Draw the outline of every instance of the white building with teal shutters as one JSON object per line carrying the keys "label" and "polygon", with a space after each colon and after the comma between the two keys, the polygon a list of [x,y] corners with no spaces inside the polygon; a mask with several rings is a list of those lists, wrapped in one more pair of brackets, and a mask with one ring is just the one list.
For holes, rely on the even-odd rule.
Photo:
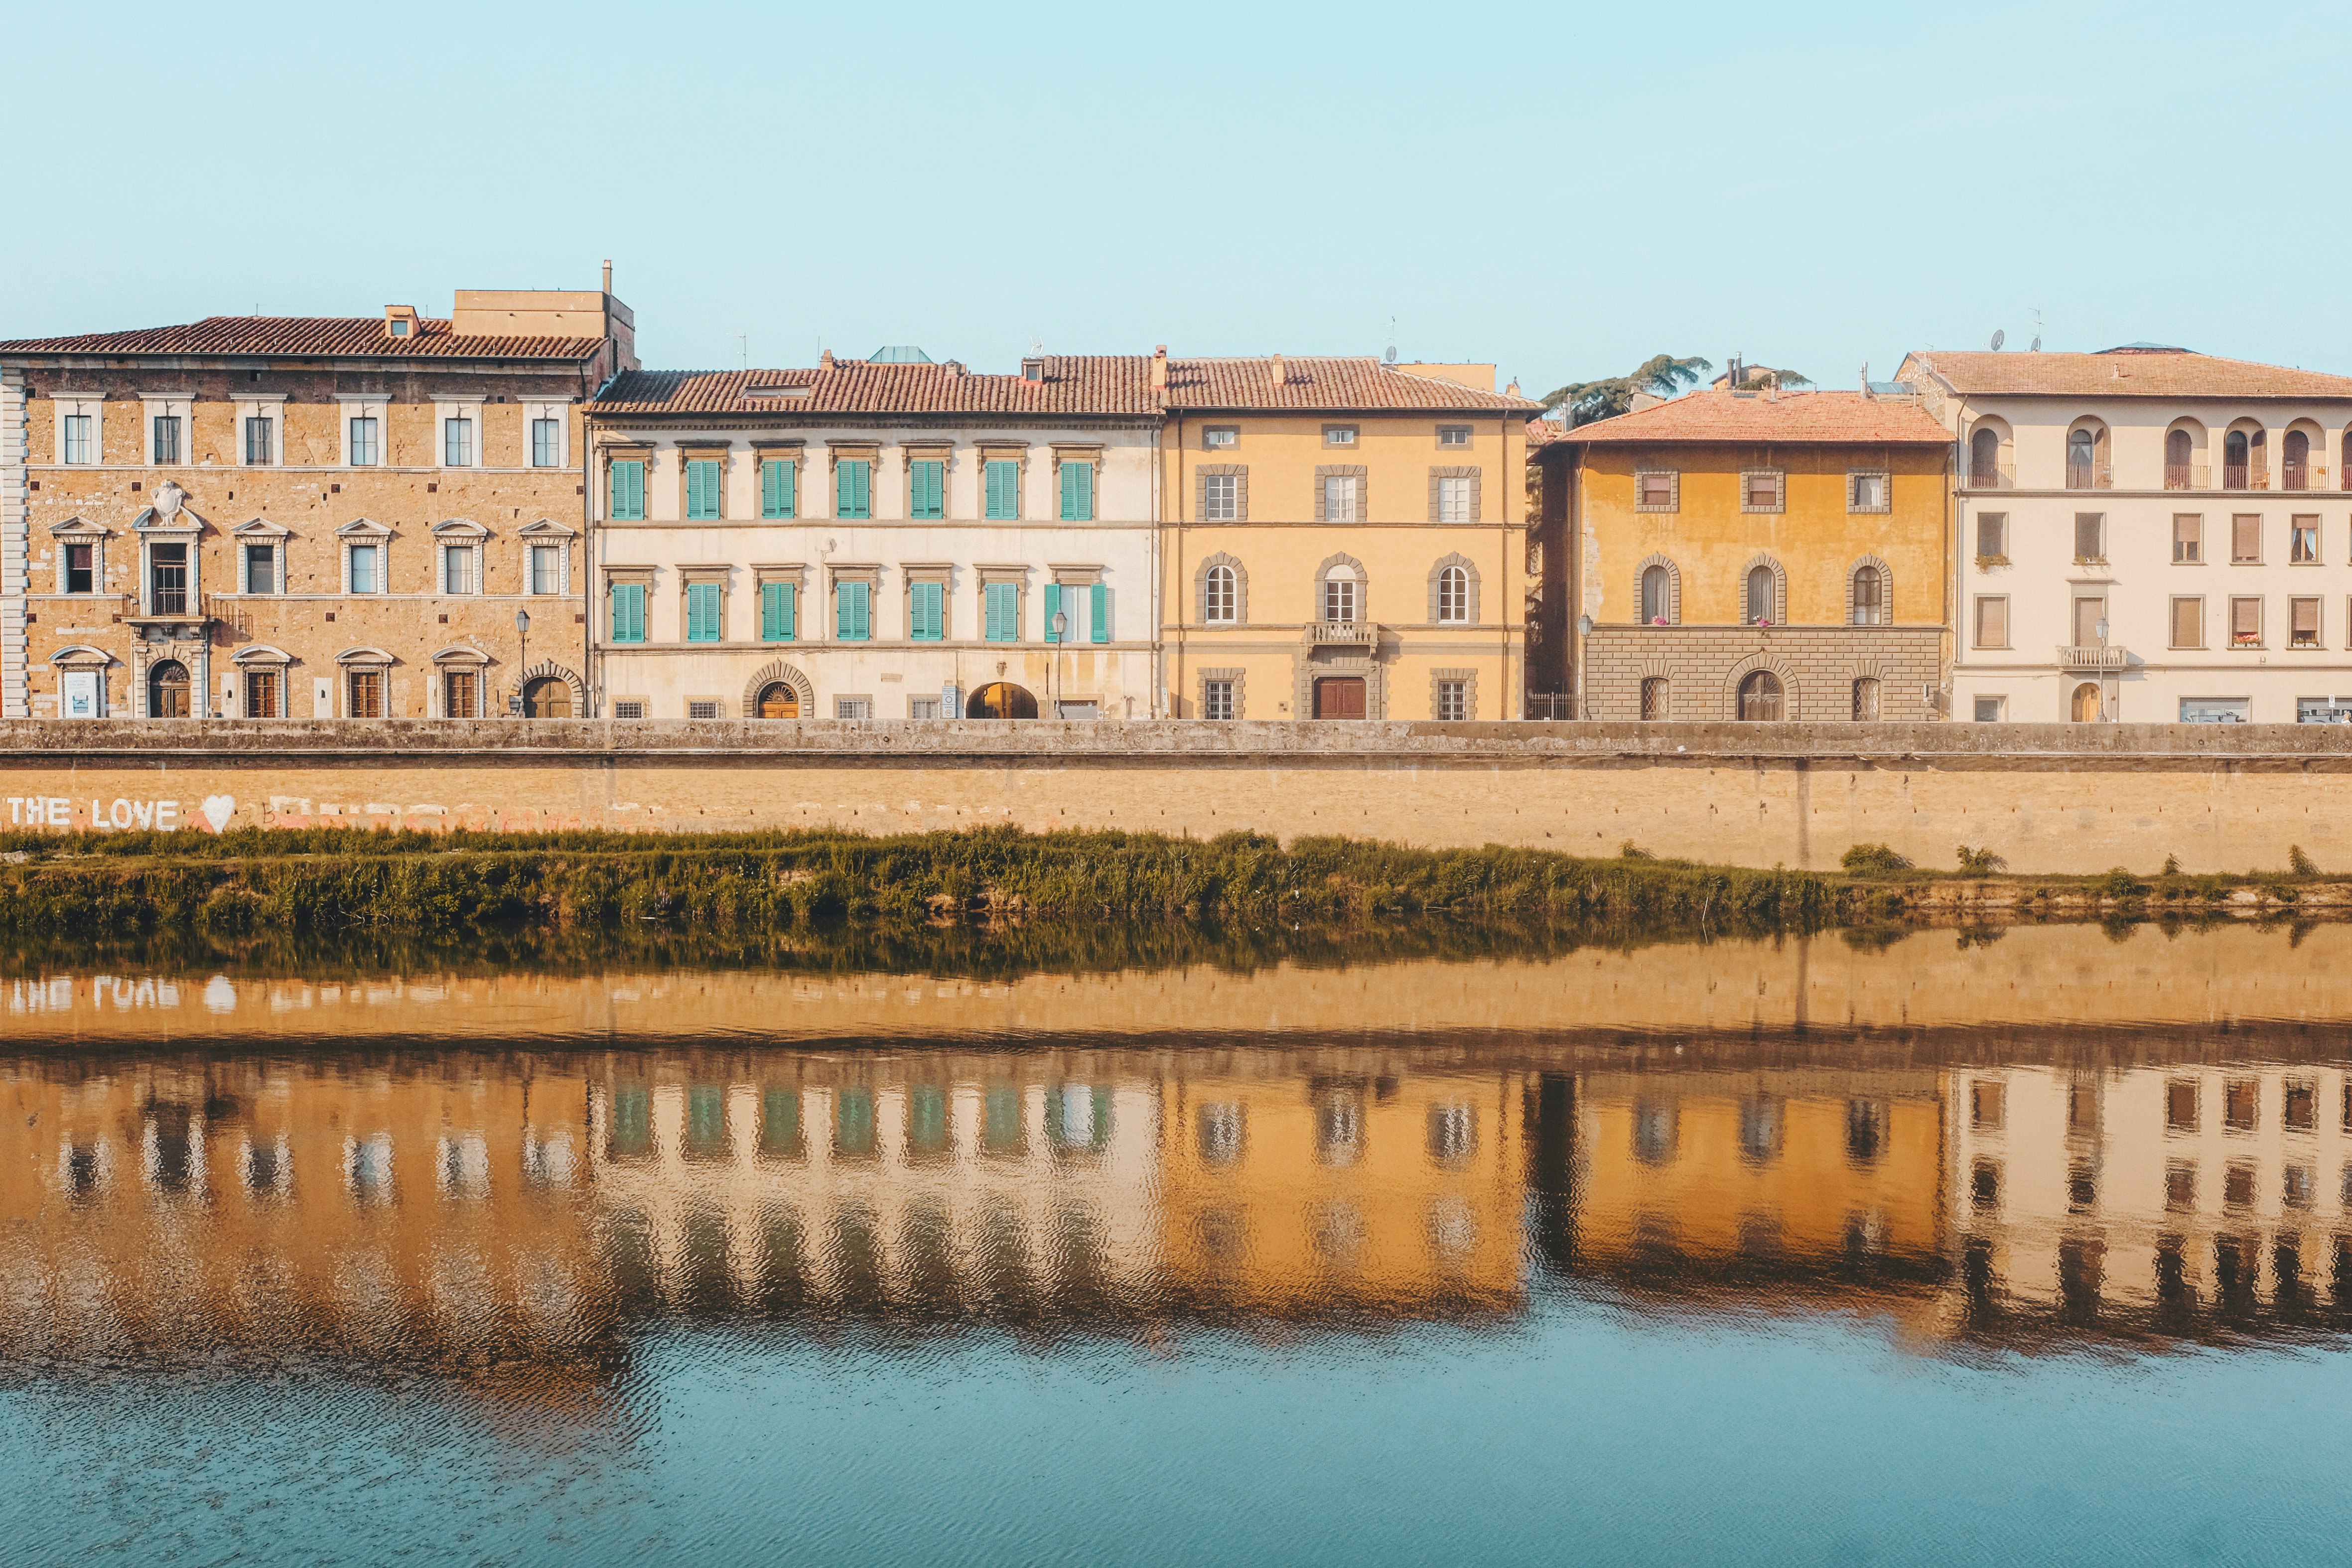
{"label": "white building with teal shutters", "polygon": [[630,371],[615,376],[592,407],[590,706],[592,716],[628,719],[1047,717],[1152,717],[1157,529],[1153,464],[1160,418],[1147,356],[1047,356],[1024,361],[1020,374],[978,374],[909,349],[887,349],[862,362],[824,356],[814,369],[683,373]]}

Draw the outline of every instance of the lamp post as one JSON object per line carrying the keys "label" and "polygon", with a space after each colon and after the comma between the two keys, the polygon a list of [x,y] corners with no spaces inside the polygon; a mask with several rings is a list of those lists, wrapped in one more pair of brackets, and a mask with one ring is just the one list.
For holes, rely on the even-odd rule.
{"label": "lamp post", "polygon": [[2102,616],[2095,624],[2095,631],[2099,642],[2099,668],[2103,711],[2101,717],[2107,721],[2113,721],[2116,697],[2108,693],[2106,655],[2110,626],[2107,619]]}
{"label": "lamp post", "polygon": [[518,687],[514,701],[514,710],[525,717],[530,717],[527,701],[528,636],[530,622],[527,610],[518,609],[514,622],[519,638]]}
{"label": "lamp post", "polygon": [[1059,660],[1066,640],[1069,618],[1063,611],[1056,610],[1051,620],[1055,646],[1049,670],[1053,690],[1050,697],[1055,705],[1054,718],[1061,719],[1059,691],[1062,684]]}
{"label": "lamp post", "polygon": [[1571,720],[1584,720],[1582,695],[1585,674],[1585,657],[1586,642],[1594,627],[1594,618],[1588,613],[1580,616],[1576,625],[1579,639],[1575,656],[1575,660]]}

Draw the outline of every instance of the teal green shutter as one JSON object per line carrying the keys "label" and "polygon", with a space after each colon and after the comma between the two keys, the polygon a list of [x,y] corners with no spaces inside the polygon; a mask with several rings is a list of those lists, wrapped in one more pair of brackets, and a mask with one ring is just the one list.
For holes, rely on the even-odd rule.
{"label": "teal green shutter", "polygon": [[1009,642],[1017,640],[1017,585],[1008,583],[992,583],[985,587],[986,618],[985,639],[993,642]]}
{"label": "teal green shutter", "polygon": [[1012,461],[992,461],[986,464],[986,518],[992,520],[1006,520],[1018,518],[1019,465]]}
{"label": "teal green shutter", "polygon": [[1091,586],[1089,593],[1089,637],[1093,643],[1107,643],[1109,639],[1108,588],[1105,583],[1097,582]]}
{"label": "teal green shutter", "polygon": [[638,584],[617,584],[612,587],[611,639],[616,643],[642,643],[645,639],[645,586]]}
{"label": "teal green shutter", "polygon": [[611,466],[609,482],[609,511],[612,518],[618,520],[644,520],[644,484],[645,466],[640,460],[614,461]]}
{"label": "teal green shutter", "polygon": [[944,584],[934,582],[919,582],[912,585],[912,620],[911,637],[915,640],[935,641],[943,640]]}
{"label": "teal green shutter", "polygon": [[1045,640],[1050,643],[1061,640],[1055,627],[1055,618],[1061,609],[1062,586],[1058,584],[1048,584],[1045,586],[1044,620]]}
{"label": "teal green shutter", "polygon": [[762,464],[762,516],[766,518],[792,518],[794,514],[794,465],[789,462],[771,460]]}
{"label": "teal green shutter", "polygon": [[837,585],[837,637],[844,641],[863,641],[870,639],[870,584],[861,582],[844,582]]}
{"label": "teal green shutter", "polygon": [[1065,462],[1061,468],[1061,519],[1065,521],[1091,521],[1093,517],[1093,497],[1092,490],[1093,465],[1088,462]]}
{"label": "teal green shutter", "polygon": [[767,582],[761,586],[761,637],[763,641],[787,641],[794,638],[796,585],[787,582]]}
{"label": "teal green shutter", "polygon": [[714,642],[721,640],[721,587],[715,584],[694,584],[688,587],[688,642]]}
{"label": "teal green shutter", "polygon": [[910,516],[919,519],[940,519],[944,515],[943,477],[944,464],[934,460],[914,462],[910,467]]}
{"label": "teal green shutter", "polygon": [[867,460],[845,460],[839,463],[836,475],[836,515],[843,518],[863,519],[870,516],[870,489],[871,466]]}

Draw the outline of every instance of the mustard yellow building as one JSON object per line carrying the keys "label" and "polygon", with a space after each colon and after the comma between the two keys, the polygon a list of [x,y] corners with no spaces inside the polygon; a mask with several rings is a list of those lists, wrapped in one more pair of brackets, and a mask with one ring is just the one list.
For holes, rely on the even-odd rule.
{"label": "mustard yellow building", "polygon": [[1546,570],[1537,625],[1550,624],[1534,688],[1575,699],[1585,718],[1663,720],[1917,721],[1943,716],[1940,689],[1948,662],[1948,504],[1952,437],[1906,394],[1702,392],[1538,439],[1534,458],[1543,476],[1543,521],[1537,536]]}
{"label": "mustard yellow building", "polygon": [[1273,357],[1153,362],[1161,403],[1162,666],[1170,716],[1213,719],[1517,719],[1523,712],[1526,575],[1525,421],[1538,405],[1492,387],[1491,367],[1385,365],[1373,359]]}

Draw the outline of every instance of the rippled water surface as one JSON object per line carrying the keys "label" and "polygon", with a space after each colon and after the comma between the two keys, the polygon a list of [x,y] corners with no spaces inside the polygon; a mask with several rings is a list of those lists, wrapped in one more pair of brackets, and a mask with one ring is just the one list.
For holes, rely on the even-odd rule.
{"label": "rippled water surface", "polygon": [[2340,1559],[2352,1534],[2352,928],[2190,932],[2066,928],[1559,951],[1530,958],[961,974],[835,971],[37,965],[0,982],[0,1559],[42,1563],[2305,1563]]}

